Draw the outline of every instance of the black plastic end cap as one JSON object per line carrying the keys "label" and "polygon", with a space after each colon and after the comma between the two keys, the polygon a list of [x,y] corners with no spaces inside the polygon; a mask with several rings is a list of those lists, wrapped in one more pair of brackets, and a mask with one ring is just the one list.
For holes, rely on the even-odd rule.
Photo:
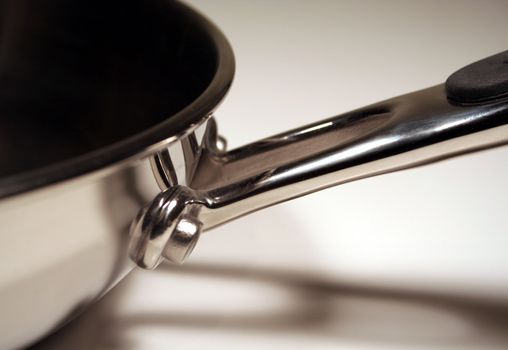
{"label": "black plastic end cap", "polygon": [[508,51],[505,51],[471,64],[453,73],[446,81],[446,92],[449,99],[459,103],[478,103],[487,102],[508,96]]}

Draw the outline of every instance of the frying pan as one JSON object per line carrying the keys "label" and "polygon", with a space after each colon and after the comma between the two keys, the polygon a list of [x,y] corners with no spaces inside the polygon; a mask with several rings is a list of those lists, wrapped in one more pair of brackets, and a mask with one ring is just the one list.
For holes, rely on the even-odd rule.
{"label": "frying pan", "polygon": [[[211,115],[228,90],[233,77],[234,63],[231,49],[222,34],[203,17],[181,4],[166,1],[107,3],[50,1],[41,6],[27,1],[3,1],[2,10],[0,77],[1,81],[1,214],[4,264],[1,271],[2,347],[11,348],[31,341],[75,315],[114,284],[132,267],[126,260],[126,251],[139,266],[154,268],[164,257],[179,263],[189,254],[201,232],[252,211],[336,184],[397,170],[468,152],[504,144],[508,138],[506,126],[506,53],[463,69],[450,77],[447,84],[405,95],[288,132],[227,152]],[[29,320],[23,310],[30,310]]]}

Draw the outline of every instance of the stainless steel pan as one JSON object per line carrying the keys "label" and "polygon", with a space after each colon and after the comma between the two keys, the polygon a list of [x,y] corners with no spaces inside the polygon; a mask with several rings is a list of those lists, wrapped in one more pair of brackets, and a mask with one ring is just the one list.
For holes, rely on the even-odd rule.
{"label": "stainless steel pan", "polygon": [[231,48],[221,33],[203,17],[180,3],[165,1],[97,2],[68,2],[52,0],[41,6],[28,1],[3,1],[0,52],[0,173],[0,209],[4,263],[0,275],[2,348],[13,348],[32,341],[69,319],[114,285],[131,267],[127,254],[141,267],[153,268],[165,257],[180,264],[190,252],[202,232],[252,211],[333,185],[414,166],[473,151],[504,144],[508,142],[506,86],[506,53],[453,74],[446,84],[405,95],[288,132],[227,152],[223,138],[219,137],[212,113],[225,95],[233,79],[234,61]]}

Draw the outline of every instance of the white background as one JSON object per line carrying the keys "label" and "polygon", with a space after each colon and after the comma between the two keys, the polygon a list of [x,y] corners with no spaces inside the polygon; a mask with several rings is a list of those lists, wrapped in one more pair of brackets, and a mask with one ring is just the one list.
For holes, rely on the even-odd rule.
{"label": "white background", "polygon": [[[508,255],[508,151],[506,147],[348,184],[255,213],[204,235],[186,267],[164,266],[156,272],[136,271],[77,321],[34,348],[38,349],[249,349],[272,348],[295,349],[381,349],[436,348],[505,349],[508,344]],[[192,4],[215,22],[230,40],[237,58],[237,73],[232,90],[216,114],[220,129],[232,147],[397,95],[441,83],[456,69],[483,57],[508,49],[508,1],[218,1],[192,0]]]}

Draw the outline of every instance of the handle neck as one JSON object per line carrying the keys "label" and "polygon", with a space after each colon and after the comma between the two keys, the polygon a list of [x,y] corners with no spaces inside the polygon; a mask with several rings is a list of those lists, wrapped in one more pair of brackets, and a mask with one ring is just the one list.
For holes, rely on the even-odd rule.
{"label": "handle neck", "polygon": [[256,210],[332,186],[368,177],[408,168],[466,153],[508,143],[508,105],[505,100],[487,104],[463,106],[452,103],[447,99],[443,85],[434,87],[402,96],[259,141],[225,153],[213,147],[217,135],[215,122],[212,120],[205,136],[204,148],[196,166],[190,185],[205,200],[200,216],[205,231],[223,223]]}

